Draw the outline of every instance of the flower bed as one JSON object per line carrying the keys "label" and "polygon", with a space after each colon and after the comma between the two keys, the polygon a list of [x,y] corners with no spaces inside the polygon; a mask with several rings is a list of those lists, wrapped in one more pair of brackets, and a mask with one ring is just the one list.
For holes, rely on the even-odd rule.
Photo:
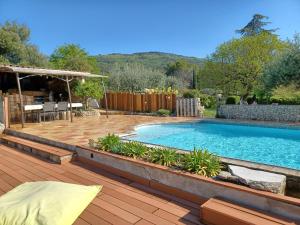
{"label": "flower bed", "polygon": [[97,141],[93,140],[89,140],[89,144],[90,146],[99,150],[111,152],[117,154],[158,164],[169,167],[194,173],[205,176],[210,177],[218,175],[222,168],[220,160],[217,156],[211,153],[206,150],[196,149],[187,154],[179,153],[175,150],[167,148],[156,148],[148,147],[138,142],[121,142],[120,138],[114,134],[110,134],[103,138],[99,138]]}

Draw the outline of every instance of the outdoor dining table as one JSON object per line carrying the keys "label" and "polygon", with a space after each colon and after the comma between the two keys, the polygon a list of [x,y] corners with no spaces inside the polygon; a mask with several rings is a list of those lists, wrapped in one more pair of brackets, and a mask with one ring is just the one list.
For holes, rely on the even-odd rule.
{"label": "outdoor dining table", "polygon": [[[25,113],[27,111],[37,111],[38,114],[43,108],[43,104],[30,104],[28,105],[24,105],[24,109]],[[81,103],[72,103],[72,108],[82,108],[83,106],[83,104]],[[70,103],[68,103],[68,108],[70,108]],[[55,104],[55,108],[57,108],[57,104]],[[40,119],[37,121],[40,122]],[[40,118],[39,115],[38,118]]]}

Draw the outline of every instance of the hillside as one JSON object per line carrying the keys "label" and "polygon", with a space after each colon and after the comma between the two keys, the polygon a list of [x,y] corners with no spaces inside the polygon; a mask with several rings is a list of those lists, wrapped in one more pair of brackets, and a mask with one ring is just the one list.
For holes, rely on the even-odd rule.
{"label": "hillside", "polygon": [[157,69],[163,71],[165,70],[166,66],[170,63],[172,63],[178,60],[185,60],[193,64],[201,65],[203,60],[199,58],[183,56],[169,53],[157,52],[140,52],[142,53],[124,54],[119,54],[117,53],[105,55],[96,55],[97,61],[101,69],[106,72],[113,63],[140,63],[149,68]]}

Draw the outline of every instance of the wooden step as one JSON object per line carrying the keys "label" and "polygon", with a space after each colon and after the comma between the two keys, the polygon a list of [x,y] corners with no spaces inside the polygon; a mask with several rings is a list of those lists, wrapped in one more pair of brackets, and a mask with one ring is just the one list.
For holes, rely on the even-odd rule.
{"label": "wooden step", "polygon": [[287,225],[287,224],[291,225],[296,223],[291,222],[279,217],[262,212],[240,206],[236,204],[230,203],[219,199],[211,198],[200,207],[201,222],[208,225],[268,225]]}
{"label": "wooden step", "polygon": [[44,144],[39,143],[25,139],[9,135],[4,135],[0,138],[2,143],[10,146],[30,153],[60,164],[65,162],[69,162],[72,158],[73,154],[73,152],[62,149]]}

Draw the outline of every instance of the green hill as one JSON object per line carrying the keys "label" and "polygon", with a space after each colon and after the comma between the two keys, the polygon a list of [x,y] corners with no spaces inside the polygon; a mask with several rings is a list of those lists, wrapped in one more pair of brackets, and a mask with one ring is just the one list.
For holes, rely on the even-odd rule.
{"label": "green hill", "polygon": [[183,56],[175,54],[159,52],[140,52],[142,53],[124,54],[118,54],[118,53],[103,55],[98,55],[96,56],[98,64],[102,71],[107,72],[112,64],[115,63],[140,63],[144,65],[146,67],[156,69],[163,71],[165,71],[166,66],[170,63],[172,63],[179,60],[185,60],[192,64],[201,65],[203,61],[203,59],[192,57]]}

